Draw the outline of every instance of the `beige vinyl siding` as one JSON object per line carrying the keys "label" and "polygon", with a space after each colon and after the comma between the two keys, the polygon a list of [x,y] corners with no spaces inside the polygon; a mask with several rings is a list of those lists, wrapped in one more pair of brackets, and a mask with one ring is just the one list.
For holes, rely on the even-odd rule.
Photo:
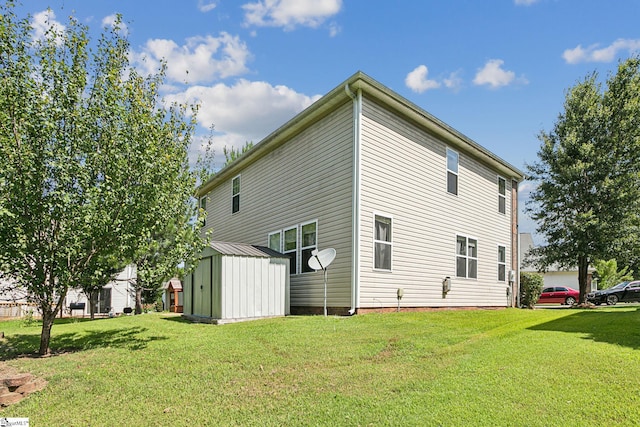
{"label": "beige vinyl siding", "polygon": [[[241,170],[233,171],[229,178],[209,192],[207,227],[213,229],[212,240],[240,242],[268,246],[268,233],[317,220],[317,246],[320,250],[329,247],[336,248],[337,256],[329,271],[328,306],[350,307],[351,287],[351,241],[353,137],[352,103],[345,100],[344,104],[294,137]],[[324,276],[319,272],[291,275],[291,306],[323,306]],[[232,215],[232,178],[241,174],[240,211]],[[302,245],[298,236],[298,248]]]}
{"label": "beige vinyl siding", "polygon": [[[424,131],[364,97],[362,125],[362,151],[360,307],[369,308],[394,306],[397,302],[396,293],[398,288],[404,288],[402,306],[503,306],[507,304],[506,283],[497,281],[497,245],[507,246],[507,259],[510,259],[510,216],[498,213],[498,195],[497,172],[469,156],[463,147],[455,146],[436,139]],[[373,271],[373,230],[374,212],[392,216],[393,255],[391,272]],[[456,238],[458,234],[478,240],[478,279],[456,278]],[[458,195],[447,193],[446,147],[459,152]],[[451,291],[443,298],[442,281],[447,276],[451,277]],[[510,188],[511,180],[507,178],[507,192],[506,209],[510,212]]]}

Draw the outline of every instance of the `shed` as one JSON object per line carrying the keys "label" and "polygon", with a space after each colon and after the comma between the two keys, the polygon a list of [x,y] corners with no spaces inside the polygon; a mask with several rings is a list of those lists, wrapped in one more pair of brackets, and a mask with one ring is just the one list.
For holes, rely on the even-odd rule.
{"label": "shed", "polygon": [[183,290],[182,283],[179,279],[174,277],[167,282],[165,286],[165,300],[167,305],[170,312],[175,313],[183,313]]}
{"label": "shed", "polygon": [[183,289],[183,316],[192,320],[216,323],[226,323],[260,318],[282,316],[289,314],[289,270],[290,260],[288,256],[265,247],[241,243],[213,242],[202,253],[197,266],[193,272],[184,278]]}

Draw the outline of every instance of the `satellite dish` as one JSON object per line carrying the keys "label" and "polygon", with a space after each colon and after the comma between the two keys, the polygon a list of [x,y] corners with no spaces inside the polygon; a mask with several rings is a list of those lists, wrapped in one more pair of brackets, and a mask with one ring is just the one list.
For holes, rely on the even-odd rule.
{"label": "satellite dish", "polygon": [[308,263],[309,267],[315,270],[325,270],[331,263],[335,259],[336,255],[336,250],[332,248],[328,248],[321,251],[313,250],[312,253],[312,257],[309,258]]}
{"label": "satellite dish", "polygon": [[336,257],[336,250],[332,248],[328,248],[321,251],[319,251],[316,249],[312,251],[312,256],[308,259],[308,266],[314,270],[324,270],[324,316],[327,317],[327,268]]}

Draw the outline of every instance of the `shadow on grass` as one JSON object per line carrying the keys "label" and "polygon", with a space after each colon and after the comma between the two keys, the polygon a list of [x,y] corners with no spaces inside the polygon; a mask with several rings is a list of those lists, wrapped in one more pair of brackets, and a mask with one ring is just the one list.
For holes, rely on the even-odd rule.
{"label": "shadow on grass", "polygon": [[192,323],[191,321],[181,316],[167,316],[161,318],[162,320],[175,322],[180,323],[186,323],[184,324]]}
{"label": "shadow on grass", "polygon": [[603,342],[628,347],[634,349],[640,349],[640,308],[633,311],[626,310],[622,311],[607,307],[607,311],[596,310],[581,311],[575,314],[528,328],[529,330],[548,331],[557,331],[561,332],[587,334],[585,339],[590,339],[597,342]]}
{"label": "shadow on grass", "polygon": [[[85,331],[57,334],[53,331],[50,347],[52,355],[83,351],[98,348],[118,348],[130,350],[140,350],[145,348],[149,342],[168,339],[162,336],[143,336],[148,328],[136,327],[131,328]],[[23,356],[35,356],[40,344],[40,334],[13,334],[0,341],[0,360],[4,361]]]}

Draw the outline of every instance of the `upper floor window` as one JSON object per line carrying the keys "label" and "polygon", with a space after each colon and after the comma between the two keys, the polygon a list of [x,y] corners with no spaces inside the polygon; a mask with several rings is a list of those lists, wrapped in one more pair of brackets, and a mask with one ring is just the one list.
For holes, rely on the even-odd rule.
{"label": "upper floor window", "polygon": [[506,280],[506,247],[504,246],[498,246],[498,281],[503,282],[507,281]]}
{"label": "upper floor window", "polygon": [[506,212],[506,181],[503,177],[498,177],[498,207],[499,213],[505,214]]}
{"label": "upper floor window", "polygon": [[240,209],[240,192],[241,186],[240,175],[239,175],[232,179],[232,213],[237,213]]}
{"label": "upper floor window", "polygon": [[312,255],[313,250],[317,249],[317,224],[315,221],[301,225],[301,272],[311,272],[315,271],[307,264]]}
{"label": "upper floor window", "polygon": [[455,151],[447,148],[446,152],[447,160],[447,191],[452,194],[457,195],[458,193],[458,172],[459,154]]}
{"label": "upper floor window", "polygon": [[456,238],[456,276],[468,278],[477,278],[477,265],[478,261],[477,250],[477,240],[463,236],[458,235]]}
{"label": "upper floor window", "polygon": [[200,206],[199,206],[202,211],[202,215],[204,215],[204,218],[202,224],[203,227],[206,226],[206,218],[207,200],[206,196],[202,197],[201,197],[199,202]]}
{"label": "upper floor window", "polygon": [[374,269],[391,270],[392,266],[392,218],[379,215],[375,215],[374,228]]}

